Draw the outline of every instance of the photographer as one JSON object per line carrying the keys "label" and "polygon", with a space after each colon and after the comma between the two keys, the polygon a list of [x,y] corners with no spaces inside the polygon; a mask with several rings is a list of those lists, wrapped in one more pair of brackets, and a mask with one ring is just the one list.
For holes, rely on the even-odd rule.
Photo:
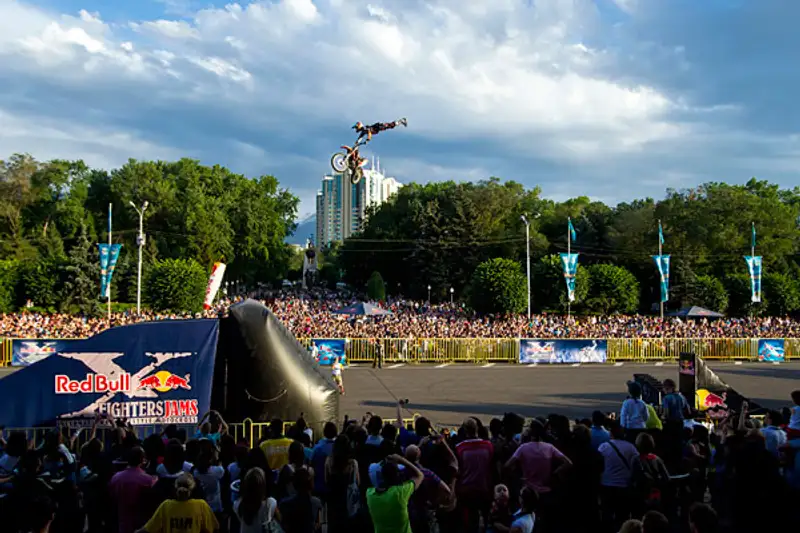
{"label": "photographer", "polygon": [[[379,486],[367,489],[367,503],[374,527],[375,533],[381,533],[391,531],[410,531],[410,520],[408,510],[408,504],[412,495],[420,486],[424,479],[423,473],[412,463],[400,455],[391,455],[381,464],[381,477]],[[404,481],[399,472],[399,466],[403,466],[408,480]]]}

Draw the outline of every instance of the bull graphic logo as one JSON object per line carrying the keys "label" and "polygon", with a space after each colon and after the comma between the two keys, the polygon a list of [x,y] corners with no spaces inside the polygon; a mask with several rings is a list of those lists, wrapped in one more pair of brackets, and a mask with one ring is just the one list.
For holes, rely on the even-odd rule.
{"label": "bull graphic logo", "polygon": [[160,392],[167,392],[173,390],[179,389],[192,390],[189,384],[190,374],[181,377],[166,371],[160,371],[140,379],[138,389],[151,389]]}
{"label": "bull graphic logo", "polygon": [[711,409],[728,409],[727,400],[727,394],[725,391],[718,394],[713,393],[705,389],[698,389],[696,393],[697,399],[697,405],[699,410],[704,411]]}

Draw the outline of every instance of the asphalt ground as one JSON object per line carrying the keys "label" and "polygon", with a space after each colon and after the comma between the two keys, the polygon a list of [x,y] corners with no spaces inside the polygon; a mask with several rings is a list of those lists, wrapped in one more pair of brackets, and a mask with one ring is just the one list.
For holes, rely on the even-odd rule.
{"label": "asphalt ground", "polygon": [[[458,426],[466,416],[479,416],[483,421],[510,411],[527,417],[559,413],[574,418],[589,417],[593,410],[618,411],[626,395],[626,383],[636,373],[650,374],[659,380],[678,377],[677,363],[621,363],[601,365],[522,365],[500,364],[474,365],[413,365],[389,364],[378,370],[373,370],[370,365],[354,365],[344,371],[344,381],[347,394],[341,398],[340,414],[359,418],[367,411],[386,417],[396,416],[396,399],[407,399],[411,402],[405,416],[418,413],[441,425]],[[776,408],[790,405],[790,391],[800,388],[800,362],[776,364],[762,363],[716,363],[707,361],[707,365],[738,392],[765,407]],[[0,378],[16,370],[0,367]]]}
{"label": "asphalt ground", "polygon": [[[476,416],[485,421],[510,411],[527,417],[559,413],[574,418],[589,417],[593,410],[618,411],[626,395],[626,383],[635,373],[650,374],[660,380],[671,378],[678,382],[677,363],[668,363],[589,365],[572,366],[566,365],[423,365],[385,365],[383,369],[373,370],[370,365],[350,367],[343,373],[346,392],[340,403],[340,414],[359,418],[367,411],[386,417],[394,418],[396,413],[396,399],[408,399],[410,403],[405,417],[417,412],[442,425],[457,426],[468,416]],[[800,362],[784,363],[779,365],[760,363],[715,363],[707,361],[707,365],[739,393],[769,409],[791,405],[790,392],[800,387]]]}

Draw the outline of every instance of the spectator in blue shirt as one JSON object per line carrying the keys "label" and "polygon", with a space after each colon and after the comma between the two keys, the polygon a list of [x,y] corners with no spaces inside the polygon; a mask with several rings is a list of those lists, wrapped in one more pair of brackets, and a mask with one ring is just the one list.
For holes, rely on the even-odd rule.
{"label": "spectator in blue shirt", "polygon": [[629,398],[623,402],[620,415],[620,425],[627,430],[631,438],[635,440],[636,432],[646,429],[646,423],[649,417],[649,413],[645,402],[641,399],[642,391],[641,387],[636,381],[630,381],[628,385]]}
{"label": "spectator in blue shirt", "polygon": [[784,446],[787,442],[787,438],[786,433],[779,427],[783,422],[781,412],[774,410],[770,410],[765,417],[765,426],[760,431],[765,440],[766,449],[776,457],[780,457],[780,448]]}
{"label": "spectator in blue shirt", "polygon": [[607,422],[607,417],[602,411],[594,411],[592,415],[591,440],[591,445],[594,450],[597,450],[601,444],[608,442],[611,438],[610,432],[604,427]]}
{"label": "spectator in blue shirt", "polygon": [[317,443],[313,449],[310,462],[315,473],[314,486],[314,491],[317,496],[323,497],[326,491],[325,476],[325,464],[328,457],[332,454],[334,442],[338,432],[336,424],[332,422],[327,422],[323,429],[323,438]]}
{"label": "spectator in blue shirt", "polygon": [[670,379],[666,379],[663,383],[663,387],[665,395],[662,400],[662,404],[665,420],[682,422],[690,411],[688,403],[686,399],[681,393],[676,391],[676,385],[674,381]]}

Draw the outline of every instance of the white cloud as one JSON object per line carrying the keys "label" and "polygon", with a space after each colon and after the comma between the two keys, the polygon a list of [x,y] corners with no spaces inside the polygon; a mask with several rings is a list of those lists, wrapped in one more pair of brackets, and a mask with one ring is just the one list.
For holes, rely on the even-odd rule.
{"label": "white cloud", "polygon": [[[0,0],[0,71],[35,86],[43,83],[72,99],[104,95],[103,121],[124,113],[148,120],[154,133],[162,133],[165,107],[181,107],[197,121],[185,130],[215,149],[235,142],[247,168],[255,168],[263,158],[319,169],[304,175],[289,175],[287,180],[300,190],[312,190],[330,155],[355,120],[374,121],[408,117],[409,126],[394,137],[434,142],[452,139],[491,143],[502,151],[497,158],[518,157],[590,165],[622,157],[640,155],[656,144],[691,138],[697,126],[685,117],[726,112],[721,108],[699,110],[653,84],[619,75],[622,50],[601,44],[616,30],[601,18],[592,0],[372,0],[368,3],[339,0],[275,0],[234,4],[188,12],[192,2],[165,1],[181,15],[164,14],[151,20],[118,20],[113,25],[103,21],[103,12],[54,13],[13,0]],[[186,155],[184,138],[161,142],[143,140],[144,133],[126,133],[127,124],[101,123],[80,108],[92,102],[77,102],[73,122],[51,124],[43,116],[33,116],[24,129],[5,130],[0,151],[27,150],[42,158],[76,148],[75,158],[95,154],[88,162],[115,161],[126,148],[142,157],[164,157],[165,152]],[[383,162],[396,175],[481,179],[492,173],[483,168],[442,168],[416,150]],[[283,154],[269,144],[296,136],[295,153]],[[618,5],[635,16],[635,0],[615,0]],[[69,139],[56,151],[55,131]],[[8,113],[12,106],[0,96],[0,113]],[[24,125],[26,119],[16,111],[13,119]],[[676,67],[685,60],[683,52],[674,58]],[[204,157],[221,157],[218,151]],[[41,139],[34,132],[41,125]]]}

